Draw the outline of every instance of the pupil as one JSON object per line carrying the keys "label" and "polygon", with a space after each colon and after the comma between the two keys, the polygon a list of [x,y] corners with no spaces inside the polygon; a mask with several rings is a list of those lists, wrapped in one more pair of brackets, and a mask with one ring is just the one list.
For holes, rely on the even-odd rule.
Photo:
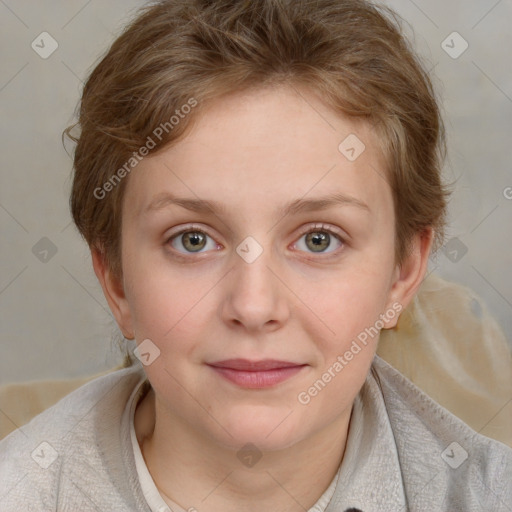
{"label": "pupil", "polygon": [[189,233],[185,234],[185,239],[184,244],[185,246],[190,245],[192,248],[192,250],[196,250],[201,249],[204,244],[204,239],[203,235],[197,232],[193,233]]}
{"label": "pupil", "polygon": [[329,235],[325,233],[315,232],[307,234],[307,241],[313,243],[313,249],[315,252],[319,252],[325,249],[328,245],[329,239]]}

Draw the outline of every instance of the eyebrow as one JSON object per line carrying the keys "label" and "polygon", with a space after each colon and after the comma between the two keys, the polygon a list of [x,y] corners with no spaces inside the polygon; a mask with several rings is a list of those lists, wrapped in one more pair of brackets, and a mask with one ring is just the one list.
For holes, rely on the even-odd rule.
{"label": "eyebrow", "polygon": [[[370,209],[367,204],[356,198],[342,193],[335,193],[319,197],[307,199],[301,198],[292,201],[287,204],[276,212],[277,217],[282,217],[303,212],[309,212],[325,210],[337,206],[353,206],[366,211],[369,213]],[[166,192],[157,195],[144,209],[142,213],[147,214],[158,211],[172,205],[176,205],[197,213],[216,215],[226,214],[227,210],[225,206],[215,201],[203,199],[185,198],[178,197]]]}

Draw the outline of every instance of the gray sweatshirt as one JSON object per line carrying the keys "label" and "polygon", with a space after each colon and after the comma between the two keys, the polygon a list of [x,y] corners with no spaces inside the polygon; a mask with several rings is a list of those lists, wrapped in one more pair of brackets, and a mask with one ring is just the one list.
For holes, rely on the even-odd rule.
{"label": "gray sweatshirt", "polygon": [[[480,435],[448,411],[440,406],[379,357],[375,357],[368,376],[355,401],[343,460],[330,488],[310,511],[335,512],[358,510],[365,512],[451,512],[512,512],[512,449],[499,442]],[[131,435],[133,415],[125,414],[130,400],[146,377],[141,364],[96,379],[76,390],[0,442],[0,512],[96,511],[123,512],[136,511],[153,512],[145,498],[136,464]],[[327,492],[330,500],[325,504]]]}

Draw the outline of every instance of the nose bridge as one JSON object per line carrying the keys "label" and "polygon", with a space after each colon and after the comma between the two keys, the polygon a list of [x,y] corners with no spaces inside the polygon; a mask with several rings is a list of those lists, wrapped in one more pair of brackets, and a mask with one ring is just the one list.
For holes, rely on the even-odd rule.
{"label": "nose bridge", "polygon": [[227,321],[244,324],[247,329],[255,330],[264,328],[267,324],[272,325],[283,322],[286,318],[288,309],[285,302],[286,298],[282,285],[274,274],[277,262],[273,261],[271,247],[263,247],[254,237],[248,237],[236,247],[236,252],[233,256],[233,267],[224,312]]}

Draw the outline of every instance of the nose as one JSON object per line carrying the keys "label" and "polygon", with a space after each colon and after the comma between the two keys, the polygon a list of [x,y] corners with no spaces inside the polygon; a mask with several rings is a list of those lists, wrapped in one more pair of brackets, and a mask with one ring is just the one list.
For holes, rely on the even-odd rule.
{"label": "nose", "polygon": [[282,327],[289,317],[290,312],[288,302],[290,293],[287,289],[283,279],[279,274],[277,265],[270,256],[270,251],[264,251],[255,261],[249,262],[245,260],[236,253],[233,256],[233,266],[226,283],[222,312],[223,320],[233,328],[244,329],[250,333],[272,332]]}

